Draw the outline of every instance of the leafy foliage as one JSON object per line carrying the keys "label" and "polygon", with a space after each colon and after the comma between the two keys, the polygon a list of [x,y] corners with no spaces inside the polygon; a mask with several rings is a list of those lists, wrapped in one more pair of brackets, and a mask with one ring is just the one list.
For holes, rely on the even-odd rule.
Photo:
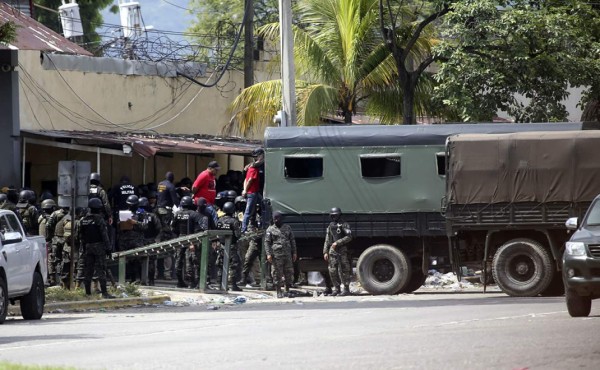
{"label": "leafy foliage", "polygon": [[566,109],[562,101],[567,98],[569,86],[587,88],[597,86],[600,80],[600,54],[598,13],[586,3],[578,0],[556,1],[528,1],[462,0],[453,4],[452,10],[444,19],[443,41],[436,49],[437,56],[442,59],[436,79],[439,83],[436,89],[436,96],[447,106],[459,112],[460,118],[466,121],[490,120],[497,110],[503,110],[520,122],[549,121],[560,121],[566,118]]}
{"label": "leafy foliage", "polygon": [[0,25],[0,44],[5,43],[9,43],[15,40],[16,36],[16,25],[12,22],[6,22]]}

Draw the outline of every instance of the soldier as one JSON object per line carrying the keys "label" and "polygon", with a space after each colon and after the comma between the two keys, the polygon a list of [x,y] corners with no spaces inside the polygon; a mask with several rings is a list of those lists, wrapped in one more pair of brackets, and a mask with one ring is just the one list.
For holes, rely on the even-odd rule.
{"label": "soldier", "polygon": [[52,213],[48,219],[46,225],[46,241],[51,243],[51,247],[48,256],[48,270],[50,278],[50,284],[51,286],[60,284],[60,274],[62,263],[62,252],[64,244],[64,228],[57,229],[58,224],[68,212],[68,208],[60,208]]}
{"label": "soldier", "polygon": [[[260,238],[252,238],[246,242],[249,244],[244,257],[242,272],[242,283],[247,284],[251,286],[256,284],[255,280],[251,278],[250,273],[256,259],[260,257],[261,252],[259,242]],[[238,196],[235,200],[235,206],[239,216],[243,217],[246,207],[246,199],[242,196]],[[257,230],[251,225],[247,229],[250,233]]]}
{"label": "soldier", "polygon": [[293,280],[293,263],[297,258],[297,253],[295,239],[292,231],[289,225],[283,224],[283,216],[280,211],[273,212],[273,224],[267,228],[265,238],[265,247],[268,262],[272,264],[273,274],[273,280],[277,293],[277,298],[283,298],[282,285],[282,275],[285,275],[285,296],[289,296],[289,288]]}
{"label": "soldier", "polygon": [[[230,230],[233,232],[229,254],[229,266],[228,281],[231,286],[231,291],[242,291],[242,289],[238,287],[237,283],[239,272],[241,265],[237,241],[241,234],[241,226],[239,220],[234,217],[235,209],[234,203],[230,202],[226,202],[223,206],[223,212],[226,214],[219,219],[217,225],[217,229],[224,230]],[[222,253],[218,258],[217,267],[219,268],[218,272],[222,274],[223,258]],[[224,239],[222,239],[220,243],[224,244]]]}
{"label": "soldier", "polygon": [[90,174],[90,185],[88,199],[97,198],[101,200],[102,204],[101,214],[104,218],[108,225],[111,225],[113,221],[112,210],[109,202],[108,197],[106,192],[101,185],[100,174],[95,172]]}
{"label": "soldier", "polygon": [[43,201],[41,205],[42,211],[38,219],[39,230],[38,235],[43,236],[47,241],[47,232],[46,228],[47,222],[52,214],[56,209],[56,203],[51,199],[47,199]]}
{"label": "soldier", "polygon": [[[162,225],[157,215],[152,212],[148,198],[143,197],[139,199],[139,207],[145,211],[139,215],[141,215],[140,221],[146,225],[144,233],[144,245],[152,244],[156,242],[158,236],[161,232]],[[157,257],[154,255],[149,257],[148,276],[148,284],[152,286],[155,285],[154,283],[156,268],[156,263]]]}
{"label": "soldier", "polygon": [[111,244],[108,237],[107,226],[101,213],[104,206],[99,198],[93,198],[88,201],[89,213],[81,220],[76,237],[79,243],[82,255],[84,256],[84,283],[86,295],[91,295],[91,288],[92,276],[96,271],[100,284],[102,297],[110,299],[115,297],[109,294],[107,290],[105,270],[106,258],[111,252]]}
{"label": "soldier", "polygon": [[[172,226],[174,233],[178,236],[183,236],[201,232],[208,229],[208,224],[207,218],[202,216],[194,210],[194,202],[190,196],[184,196],[181,200],[180,204],[181,210],[175,214]],[[184,246],[177,249],[175,260],[176,275],[178,280],[177,287],[186,287],[183,274],[184,266],[186,257],[191,257],[189,250],[193,252],[197,249],[197,246],[191,244],[188,246]],[[193,287],[199,282],[191,280],[190,285]]]}
{"label": "soldier", "polygon": [[[334,289],[331,295],[335,296],[338,295],[345,296],[350,294],[349,287],[352,271],[348,256],[348,245],[352,239],[352,234],[348,223],[341,221],[341,215],[342,213],[339,207],[333,207],[330,212],[330,216],[332,220],[327,229],[323,252],[324,258],[328,263],[328,267],[329,273]],[[344,292],[340,290],[340,283],[344,283]]]}
{"label": "soldier", "polygon": [[[134,249],[144,246],[144,234],[147,224],[141,222],[143,218],[139,209],[139,199],[137,195],[128,195],[126,202],[128,209],[131,213],[131,217],[125,221],[120,221],[119,226],[119,246],[122,251]],[[126,269],[129,270],[130,282],[134,283],[139,276],[141,281],[141,260],[131,258],[127,263]]]}
{"label": "soldier", "polygon": [[35,193],[30,190],[22,190],[19,194],[19,200],[16,206],[17,208],[17,213],[23,224],[23,226],[27,235],[35,235],[39,232],[38,221],[39,216],[37,208],[35,206]]}
{"label": "soldier", "polygon": [[7,210],[16,211],[16,205],[8,199],[8,195],[4,193],[0,193],[0,209],[5,209]]}
{"label": "soldier", "polygon": [[[164,241],[172,239],[174,235],[171,225],[173,220],[173,207],[179,204],[179,197],[175,185],[173,184],[174,178],[173,172],[168,171],[165,176],[165,179],[158,184],[157,191],[157,213],[162,225],[162,231],[160,235],[160,241]],[[166,256],[162,262],[162,269],[159,265],[159,278],[162,278],[164,273],[164,278],[171,279],[173,264],[173,256],[170,254]]]}

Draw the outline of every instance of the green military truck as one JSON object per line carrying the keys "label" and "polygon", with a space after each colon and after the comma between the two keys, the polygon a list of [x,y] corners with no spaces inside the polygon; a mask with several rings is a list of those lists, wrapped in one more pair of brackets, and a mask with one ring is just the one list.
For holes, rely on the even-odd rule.
{"label": "green military truck", "polygon": [[590,203],[600,192],[600,162],[597,158],[597,152],[600,147],[600,130],[573,132],[522,132],[507,134],[473,134],[450,136],[447,145],[447,157],[445,213],[447,232],[450,241],[454,267],[469,266],[483,269],[483,280],[488,282],[491,276],[504,292],[512,296],[556,295],[564,292],[560,269],[565,243],[570,237],[564,222],[569,218],[583,216]]}
{"label": "green military truck", "polygon": [[478,133],[489,134],[522,131],[577,131],[582,129],[582,124],[557,123],[553,124],[464,124],[417,126],[383,126],[375,125],[268,128],[265,133],[265,198],[273,210],[282,212],[295,233],[302,271],[327,270],[321,256],[326,228],[329,222],[329,209],[340,206],[353,231],[354,239],[350,247],[352,257],[356,259],[357,275],[364,289],[373,294],[393,294],[414,291],[422,285],[432,261],[438,268],[451,267],[445,221],[441,207],[446,187],[446,140],[451,135],[465,133]]}

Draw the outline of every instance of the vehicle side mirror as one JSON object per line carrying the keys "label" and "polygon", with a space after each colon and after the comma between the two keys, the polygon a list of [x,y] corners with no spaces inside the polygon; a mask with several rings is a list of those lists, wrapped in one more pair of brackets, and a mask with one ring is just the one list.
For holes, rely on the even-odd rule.
{"label": "vehicle side mirror", "polygon": [[578,226],[578,218],[576,217],[571,217],[573,218],[569,218],[565,223],[565,227],[569,230],[577,230]]}

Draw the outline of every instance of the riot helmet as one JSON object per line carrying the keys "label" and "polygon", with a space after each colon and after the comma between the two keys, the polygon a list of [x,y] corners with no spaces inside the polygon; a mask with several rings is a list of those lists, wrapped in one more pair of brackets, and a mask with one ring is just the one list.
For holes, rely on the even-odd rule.
{"label": "riot helmet", "polygon": [[102,201],[98,198],[90,198],[88,202],[88,208],[93,211],[97,211],[100,210],[103,206]]}
{"label": "riot helmet", "polygon": [[139,202],[139,199],[137,195],[129,195],[127,199],[126,200],[126,204],[132,207],[134,206],[138,206]]}
{"label": "riot helmet", "polygon": [[144,197],[140,197],[142,198],[139,198],[139,202],[138,206],[141,208],[148,209],[150,204],[148,198]]}
{"label": "riot helmet", "polygon": [[194,205],[192,198],[189,196],[185,196],[181,199],[180,203],[180,207],[186,209],[192,209]]}
{"label": "riot helmet", "polygon": [[243,212],[245,210],[247,202],[246,198],[242,196],[237,196],[235,199],[234,203],[237,211],[239,212]]}
{"label": "riot helmet", "polygon": [[29,201],[31,194],[29,190],[23,190],[19,192],[19,197],[17,206],[21,207],[21,208],[26,206],[29,202]]}
{"label": "riot helmet", "polygon": [[226,192],[226,198],[227,202],[234,202],[236,197],[237,197],[237,193],[233,190],[229,190],[227,191]]}
{"label": "riot helmet", "polygon": [[100,178],[100,174],[96,172],[94,172],[90,174],[90,183],[95,185],[99,185],[101,180]]}
{"label": "riot helmet", "polygon": [[46,210],[51,210],[56,208],[56,204],[54,200],[52,199],[46,199],[42,201],[41,206],[42,209],[48,211]]}
{"label": "riot helmet", "polygon": [[339,221],[340,218],[342,213],[341,209],[337,207],[335,207],[331,209],[330,214],[331,219],[335,222]]}
{"label": "riot helmet", "polygon": [[196,202],[198,209],[200,213],[204,213],[205,209],[206,209],[207,203],[206,199],[202,197],[199,197]]}
{"label": "riot helmet", "polygon": [[223,209],[222,209],[225,214],[231,216],[235,213],[235,207],[234,203],[230,202],[226,202],[223,206]]}

